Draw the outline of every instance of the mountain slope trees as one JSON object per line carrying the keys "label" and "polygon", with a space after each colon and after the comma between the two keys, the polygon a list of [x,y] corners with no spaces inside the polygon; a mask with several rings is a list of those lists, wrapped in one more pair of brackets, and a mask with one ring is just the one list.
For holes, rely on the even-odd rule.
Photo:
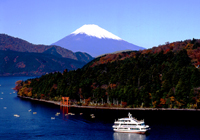
{"label": "mountain slope trees", "polygon": [[[101,103],[112,105],[117,105],[135,107],[156,107],[179,108],[199,108],[200,96],[200,73],[198,67],[195,67],[198,62],[193,63],[193,57],[200,47],[200,46],[188,49],[185,48],[189,42],[190,46],[194,46],[191,42],[195,43],[199,40],[195,41],[186,41],[180,46],[183,48],[179,48],[181,43],[178,43],[178,49],[174,46],[170,48],[171,44],[167,44],[169,48],[162,46],[148,50],[133,52],[129,52],[103,56],[92,61],[81,69],[70,71],[65,70],[63,74],[59,73],[44,75],[40,78],[28,80],[30,84],[26,81],[17,85],[23,85],[23,88],[31,89],[32,93],[31,97],[38,98],[42,98],[54,100],[58,100],[63,96],[68,96],[73,102],[86,100],[92,103]],[[27,96],[29,95],[19,90],[18,95]],[[112,57],[112,59],[108,58]]]}

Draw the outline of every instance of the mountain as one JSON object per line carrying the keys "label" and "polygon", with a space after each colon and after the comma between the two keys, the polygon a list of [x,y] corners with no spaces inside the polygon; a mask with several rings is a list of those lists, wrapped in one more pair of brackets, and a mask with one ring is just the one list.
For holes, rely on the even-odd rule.
{"label": "mountain", "polygon": [[[167,43],[164,45],[160,45],[159,47],[155,47],[141,51],[141,56],[144,56],[150,53],[155,54],[161,53],[162,51],[165,55],[166,54],[169,52],[171,52],[176,53],[184,49],[187,50],[187,53],[190,59],[191,59],[192,65],[199,68],[200,64],[200,39],[194,39],[194,38],[191,40],[179,41],[171,43]],[[128,58],[137,57],[138,52],[136,51],[128,51],[124,52],[123,50],[123,52],[108,54],[97,58],[91,61],[84,66],[85,67],[89,66],[92,67],[103,64],[106,64],[110,62],[118,61],[123,60]]]}
{"label": "mountain", "polygon": [[70,70],[74,70],[82,67],[87,63],[94,59],[89,54],[80,52],[76,53],[74,53],[71,51],[55,45],[48,46],[46,45],[35,45],[21,39],[12,37],[4,34],[0,34],[0,66],[1,64],[0,72],[0,76],[17,75],[40,75],[48,73],[57,71],[62,72],[66,69]]}
{"label": "mountain", "polygon": [[117,51],[128,50],[141,50],[145,49],[145,48],[137,46],[126,41],[98,26],[93,24],[88,24],[90,25],[84,25],[78,29],[73,32],[69,35],[58,41],[52,44],[53,45],[61,46],[62,47],[73,51],[74,52],[80,51],[82,52],[86,52],[92,56],[95,57],[99,56],[103,54],[112,53]]}
{"label": "mountain", "polygon": [[88,60],[93,60],[94,58],[88,54],[87,53],[79,52],[75,52],[75,54],[78,60],[83,62],[88,63]]}
{"label": "mountain", "polygon": [[67,58],[59,57],[46,53],[41,54],[41,53],[18,52],[17,51],[5,50],[7,51],[0,50],[0,66],[1,64],[0,72],[0,76],[24,76],[22,75],[34,76],[43,75],[47,73],[55,72],[60,71],[58,72],[63,72],[65,69],[72,70],[79,68],[80,68],[86,64],[87,63],[83,62]]}
{"label": "mountain", "polygon": [[194,39],[192,40],[188,40],[170,43],[167,43],[151,49],[141,51],[123,52],[116,54],[110,54],[96,58],[80,69],[73,71],[65,71],[63,74],[59,73],[45,75],[40,78],[29,80],[25,82],[20,82],[15,89],[19,91],[18,95],[23,96],[27,96],[40,99],[52,100],[56,100],[60,101],[62,96],[69,97],[72,104],[97,106],[114,107],[145,108],[179,108],[200,109],[200,67],[199,69],[200,61],[200,39]]}
{"label": "mountain", "polygon": [[77,58],[75,53],[74,53],[70,50],[63,48],[59,46],[53,45],[35,45],[24,40],[17,38],[4,34],[0,34],[0,50],[10,50],[20,52],[27,52],[44,53],[48,53],[57,56],[65,58],[73,59],[76,60],[86,62],[86,63],[92,60],[93,59],[90,55],[86,53],[82,53],[82,56],[86,56],[88,57],[80,58],[79,56],[79,59]]}

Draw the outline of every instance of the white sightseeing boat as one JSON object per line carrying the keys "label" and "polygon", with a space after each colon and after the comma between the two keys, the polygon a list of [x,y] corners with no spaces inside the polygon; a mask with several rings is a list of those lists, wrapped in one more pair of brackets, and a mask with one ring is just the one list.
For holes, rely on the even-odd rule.
{"label": "white sightseeing boat", "polygon": [[144,134],[147,130],[151,130],[150,129],[148,125],[145,125],[144,120],[142,120],[140,121],[132,117],[132,114],[128,113],[128,118],[121,118],[114,122],[114,125],[112,126],[114,131],[117,132],[135,133],[139,133]]}

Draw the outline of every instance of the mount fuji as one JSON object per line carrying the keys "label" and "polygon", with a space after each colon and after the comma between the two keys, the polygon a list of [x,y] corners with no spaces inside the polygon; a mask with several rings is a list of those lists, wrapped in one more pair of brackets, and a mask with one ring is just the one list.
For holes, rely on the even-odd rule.
{"label": "mount fuji", "polygon": [[87,24],[89,25],[84,25],[73,32],[69,35],[54,43],[51,45],[56,45],[70,50],[74,52],[85,52],[89,54],[94,57],[100,56],[101,55],[115,52],[119,51],[136,50],[141,50],[145,49],[145,48],[137,46],[126,41],[125,41],[119,37],[109,32],[102,28],[97,25],[91,24]]}

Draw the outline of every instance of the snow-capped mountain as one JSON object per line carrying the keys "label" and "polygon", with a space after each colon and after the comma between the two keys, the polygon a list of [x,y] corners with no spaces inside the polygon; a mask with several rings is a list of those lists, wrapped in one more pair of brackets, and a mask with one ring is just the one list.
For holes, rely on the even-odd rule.
{"label": "snow-capped mountain", "polygon": [[93,24],[88,24],[90,25],[84,25],[73,32],[69,35],[58,41],[52,44],[53,45],[61,46],[62,47],[70,50],[74,52],[78,52],[78,51],[87,53],[94,57],[96,57],[103,54],[112,53],[117,51],[128,50],[141,50],[146,49],[127,42],[122,39],[119,37],[113,34],[98,26]]}
{"label": "snow-capped mountain", "polygon": [[106,38],[109,39],[122,40],[122,39],[115,35],[109,32],[102,28],[97,25],[92,24],[90,25],[84,25],[78,29],[71,33],[72,34],[76,35],[79,34],[87,34],[85,35],[96,37],[100,39],[104,38],[105,40]]}

